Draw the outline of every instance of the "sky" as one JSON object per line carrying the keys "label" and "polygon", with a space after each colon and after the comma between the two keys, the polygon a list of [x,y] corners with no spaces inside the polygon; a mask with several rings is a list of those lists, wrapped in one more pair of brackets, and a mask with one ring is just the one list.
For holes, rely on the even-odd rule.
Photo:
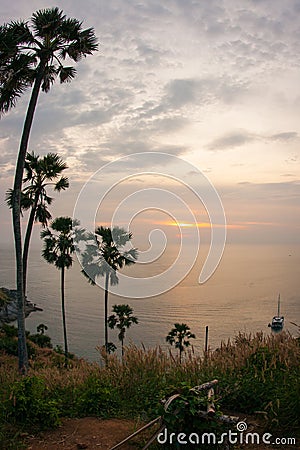
{"label": "sky", "polygon": [[[43,0],[15,1],[2,0],[0,8],[2,23],[15,19],[29,19],[34,10],[57,5],[68,16],[83,20],[83,27],[94,27],[99,43],[99,51],[77,63],[77,78],[68,85],[55,84],[49,93],[40,95],[31,135],[29,149],[41,155],[51,151],[59,153],[67,162],[71,188],[56,196],[51,215],[73,215],[79,195],[86,182],[92,184],[103,205],[96,208],[86,200],[83,214],[91,210],[97,224],[110,224],[114,213],[124,205],[131,215],[129,220],[139,245],[147,247],[142,237],[163,226],[165,234],[176,237],[181,228],[188,236],[189,228],[195,227],[207,237],[213,205],[202,203],[190,186],[200,186],[204,178],[216,191],[225,211],[228,243],[267,244],[300,244],[300,187],[300,89],[299,76],[300,4],[298,0],[165,0],[85,0],[57,0],[55,4]],[[18,102],[17,107],[0,119],[0,243],[12,240],[11,218],[4,201],[5,192],[12,185],[19,140],[29,95],[27,92]],[[161,196],[158,188],[172,197],[160,206]],[[189,209],[195,215],[194,223],[187,217]],[[186,171],[177,169],[186,165],[190,166]],[[172,205],[175,196],[179,203]],[[220,223],[212,223],[216,230]]]}

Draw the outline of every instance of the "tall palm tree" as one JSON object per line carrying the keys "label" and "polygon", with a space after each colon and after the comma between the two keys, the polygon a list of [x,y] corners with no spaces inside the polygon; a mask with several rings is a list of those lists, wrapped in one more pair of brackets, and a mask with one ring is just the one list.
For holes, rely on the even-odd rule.
{"label": "tall palm tree", "polygon": [[[23,248],[23,287],[25,297],[26,295],[27,265],[30,241],[33,229],[34,221],[42,223],[43,228],[47,226],[49,221],[52,217],[49,211],[48,206],[52,204],[53,198],[47,195],[46,188],[52,185],[55,191],[59,192],[69,187],[69,182],[67,177],[61,176],[58,181],[54,182],[67,167],[66,163],[60,158],[58,154],[50,153],[42,157],[33,153],[27,153],[25,164],[25,171],[26,175],[22,182],[26,184],[22,191],[21,202],[21,211],[30,209],[25,236]],[[12,208],[13,190],[9,188],[6,198],[8,206]]]}
{"label": "tall palm tree", "polygon": [[122,304],[118,305],[114,305],[112,310],[115,314],[112,314],[108,319],[108,324],[111,329],[118,328],[120,331],[118,337],[121,342],[122,352],[122,360],[124,355],[124,342],[126,329],[130,328],[132,324],[138,324],[138,319],[133,315],[133,308],[126,304]]}
{"label": "tall palm tree", "polygon": [[61,276],[61,294],[62,316],[63,326],[64,346],[65,362],[67,362],[68,354],[67,327],[66,329],[65,300],[65,269],[69,269],[72,265],[73,261],[72,255],[75,251],[73,226],[71,217],[57,217],[51,224],[52,231],[48,228],[41,232],[41,238],[44,239],[44,245],[42,255],[48,263],[53,264],[60,270]]}
{"label": "tall palm tree", "polygon": [[16,105],[17,100],[27,89],[31,87],[31,94],[24,122],[20,143],[13,188],[12,210],[16,260],[16,270],[18,301],[18,341],[19,371],[25,374],[28,368],[28,358],[25,333],[25,301],[23,287],[22,240],[21,231],[21,194],[23,174],[30,133],[40,91],[48,92],[54,82],[58,77],[61,83],[69,82],[75,77],[76,68],[62,64],[67,58],[77,62],[84,56],[91,54],[97,50],[97,42],[93,28],[82,30],[82,23],[74,18],[67,18],[59,8],[55,7],[36,11],[32,16],[30,24],[24,21],[13,21],[0,27],[0,112],[5,113]]}
{"label": "tall palm tree", "polygon": [[172,345],[175,344],[175,348],[179,349],[179,360],[181,364],[182,358],[182,354],[184,350],[184,348],[190,346],[190,339],[195,339],[195,334],[191,333],[189,326],[183,323],[182,324],[176,323],[175,322],[174,326],[166,337],[166,341]]}
{"label": "tall palm tree", "polygon": [[129,243],[132,238],[132,233],[128,232],[122,228],[116,227],[112,229],[100,226],[95,231],[96,244],[90,244],[86,246],[86,250],[82,255],[82,272],[88,279],[91,284],[95,285],[97,276],[101,276],[105,277],[104,296],[104,317],[105,339],[105,348],[108,353],[108,302],[109,284],[114,285],[118,284],[119,280],[116,272],[126,266],[134,264],[137,258],[137,249],[133,248],[125,251],[125,246]]}

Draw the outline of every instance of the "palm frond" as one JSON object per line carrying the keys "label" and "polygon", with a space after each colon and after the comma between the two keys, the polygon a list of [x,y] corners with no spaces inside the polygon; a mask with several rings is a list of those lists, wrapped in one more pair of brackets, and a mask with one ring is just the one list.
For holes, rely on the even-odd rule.
{"label": "palm frond", "polygon": [[66,17],[61,10],[57,7],[49,8],[39,10],[32,14],[32,20],[33,28],[36,34],[41,38],[53,38],[57,35],[62,22],[64,21]]}
{"label": "palm frond", "polygon": [[66,83],[68,83],[72,81],[75,77],[77,72],[75,68],[71,66],[64,66],[66,67],[61,66],[58,70],[59,77],[60,79],[60,83],[68,82]]}
{"label": "palm frond", "polygon": [[18,51],[18,46],[23,45],[29,46],[34,43],[35,39],[29,28],[28,23],[24,21],[12,21],[11,23],[0,26],[0,50],[1,62],[16,55]]}
{"label": "palm frond", "polygon": [[6,192],[5,198],[5,202],[6,202],[8,207],[11,209],[13,205],[13,191],[14,193],[13,189],[8,189]]}
{"label": "palm frond", "polygon": [[45,227],[47,226],[49,221],[52,217],[51,214],[45,205],[41,204],[39,204],[36,209],[35,217],[35,221],[41,223],[43,227]]}
{"label": "palm frond", "polygon": [[77,62],[83,57],[89,54],[91,54],[98,49],[98,45],[93,28],[88,28],[88,29],[78,32],[76,37],[69,45],[64,47],[61,51],[60,55],[64,60],[68,55],[73,61]]}
{"label": "palm frond", "polygon": [[133,248],[129,250],[124,252],[123,255],[125,261],[125,265],[128,266],[135,264],[136,261],[138,257],[138,250],[135,248]]}
{"label": "palm frond", "polygon": [[51,225],[52,229],[58,232],[64,233],[68,233],[72,228],[72,219],[69,217],[58,217],[53,221]]}
{"label": "palm frond", "polygon": [[63,38],[65,42],[75,41],[77,39],[80,32],[82,28],[82,22],[74,18],[66,18],[60,25],[59,29],[59,33]]}
{"label": "palm frond", "polygon": [[[32,197],[25,192],[21,192],[21,212],[27,210],[31,208],[33,204],[33,200]],[[6,193],[5,200],[7,204],[7,205],[11,210],[13,203],[13,189],[8,189]]]}
{"label": "palm frond", "polygon": [[98,49],[97,39],[92,27],[82,31],[82,23],[75,19],[68,19],[58,7],[37,10],[32,16],[31,21],[32,28],[24,21],[14,21],[0,27],[0,113],[5,113],[16,105],[17,100],[35,81],[38,68],[44,67],[43,78],[41,88],[44,92],[48,92],[58,75],[61,83],[70,81],[76,76],[76,69],[72,67],[63,67],[62,60],[68,56],[75,61],[79,61],[84,56],[91,54]]}
{"label": "palm frond", "polygon": [[3,114],[13,107],[14,107],[18,99],[26,90],[29,87],[33,84],[34,80],[35,72],[34,68],[36,60],[35,56],[22,53],[23,54],[18,54],[4,64],[0,60],[0,110]]}
{"label": "palm frond", "polygon": [[45,68],[44,72],[43,79],[41,87],[42,91],[46,93],[49,92],[49,91],[57,76],[57,69],[55,65],[47,65]]}
{"label": "palm frond", "polygon": [[113,285],[117,285],[119,283],[119,279],[117,275],[117,272],[115,270],[111,270],[110,273],[110,283],[113,287]]}

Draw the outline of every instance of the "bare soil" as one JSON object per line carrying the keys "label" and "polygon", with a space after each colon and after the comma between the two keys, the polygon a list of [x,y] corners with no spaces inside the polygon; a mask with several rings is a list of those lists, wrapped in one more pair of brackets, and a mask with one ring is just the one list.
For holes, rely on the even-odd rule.
{"label": "bare soil", "polygon": [[[61,426],[54,430],[42,432],[35,436],[29,436],[26,440],[28,446],[26,450],[55,450],[59,449],[72,450],[84,449],[93,450],[107,450],[130,435],[143,425],[134,420],[116,419],[105,420],[92,417],[79,419],[64,419]],[[127,444],[125,444],[120,448],[123,450],[137,449],[137,437]],[[142,442],[141,437],[138,442]]]}

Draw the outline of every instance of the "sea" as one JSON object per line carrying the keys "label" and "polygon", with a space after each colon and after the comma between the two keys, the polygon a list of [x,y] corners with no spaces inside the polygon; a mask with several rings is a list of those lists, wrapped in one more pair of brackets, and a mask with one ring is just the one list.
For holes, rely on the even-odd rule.
{"label": "sea", "polygon": [[[277,311],[277,298],[281,296],[281,313],[285,318],[285,330],[296,336],[300,322],[300,245],[252,245],[228,244],[226,248],[217,270],[204,284],[199,284],[198,279],[208,248],[203,246],[193,267],[180,283],[163,293],[147,298],[127,298],[114,294],[109,294],[109,312],[114,304],[126,303],[132,307],[139,322],[126,331],[125,344],[142,345],[147,348],[159,345],[165,349],[169,348],[165,338],[175,323],[186,323],[196,336],[193,345],[194,353],[203,354],[205,342],[205,330],[208,326],[208,344],[211,349],[216,349],[222,342],[234,338],[239,332],[251,334],[261,331],[268,335],[272,332],[268,325]],[[97,347],[104,344],[104,290],[100,287],[90,285],[81,273],[81,267],[76,257],[72,267],[67,271],[65,288],[66,304],[67,330],[70,351],[90,361],[101,361]],[[36,332],[36,327],[41,323],[46,324],[54,345],[63,345],[60,292],[60,273],[56,268],[43,260],[40,249],[31,249],[29,258],[28,279],[28,299],[38,305],[44,311],[32,313],[26,320],[26,328],[31,332]],[[14,251],[12,247],[3,245],[0,251],[0,287],[15,288],[15,272]],[[170,257],[169,253],[164,257],[158,258],[149,266],[136,264],[126,269],[128,276],[133,273],[144,277],[151,273],[164,271]],[[119,347],[117,331],[109,329],[109,339]]]}

